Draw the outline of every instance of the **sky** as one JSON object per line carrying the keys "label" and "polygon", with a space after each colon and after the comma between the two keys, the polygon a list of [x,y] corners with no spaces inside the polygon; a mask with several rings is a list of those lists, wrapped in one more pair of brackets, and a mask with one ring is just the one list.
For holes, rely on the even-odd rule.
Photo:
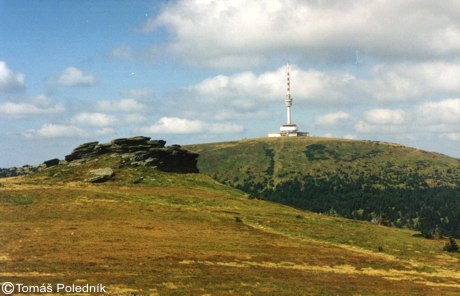
{"label": "sky", "polygon": [[332,0],[328,1],[314,0],[221,1],[213,0],[140,1],[129,0],[81,1],[43,0],[0,0],[0,167],[36,164],[55,157],[62,158],[79,144],[91,141],[106,142],[115,138],[142,135],[165,140],[170,144],[189,144],[263,137],[279,128],[286,120],[284,101],[286,90],[285,66],[291,64],[292,120],[301,130],[317,136],[391,142],[460,158],[460,2],[456,0]]}

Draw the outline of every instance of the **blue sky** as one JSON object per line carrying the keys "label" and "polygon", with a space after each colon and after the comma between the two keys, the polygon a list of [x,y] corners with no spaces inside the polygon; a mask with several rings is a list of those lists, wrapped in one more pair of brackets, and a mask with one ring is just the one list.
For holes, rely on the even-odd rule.
{"label": "blue sky", "polygon": [[284,123],[285,63],[292,63],[293,120],[303,130],[318,136],[388,141],[460,157],[460,5],[458,1],[366,1],[362,0],[322,1],[279,0],[261,1],[214,1],[210,0],[164,1],[0,1],[0,167],[35,164],[54,157],[62,158],[80,143],[95,140],[103,142],[114,138],[141,135],[181,144],[263,137]]}

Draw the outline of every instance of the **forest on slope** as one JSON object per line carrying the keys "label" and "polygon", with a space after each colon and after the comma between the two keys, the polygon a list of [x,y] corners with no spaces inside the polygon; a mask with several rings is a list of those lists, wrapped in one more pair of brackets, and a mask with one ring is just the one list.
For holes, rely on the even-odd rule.
{"label": "forest on slope", "polygon": [[383,224],[420,230],[425,237],[430,237],[442,235],[460,237],[460,160],[443,155],[424,151],[391,143],[310,137],[300,138],[269,138],[253,139],[231,142],[191,145],[186,148],[200,154],[198,165],[200,171],[223,183],[240,189],[248,193],[253,197],[274,201],[308,210],[362,220],[374,221]]}

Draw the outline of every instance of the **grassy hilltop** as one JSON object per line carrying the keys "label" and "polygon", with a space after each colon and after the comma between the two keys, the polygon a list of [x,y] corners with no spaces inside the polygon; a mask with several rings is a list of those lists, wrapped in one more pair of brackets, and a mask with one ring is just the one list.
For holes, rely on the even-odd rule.
{"label": "grassy hilltop", "polygon": [[[415,235],[414,231],[376,225],[370,223],[312,213],[268,201],[249,199],[245,193],[218,183],[206,175],[195,173],[183,174],[164,172],[148,167],[121,166],[123,159],[117,155],[108,154],[71,165],[61,164],[47,168],[28,176],[0,179],[0,282],[8,281],[29,284],[56,283],[105,284],[110,295],[457,295],[460,288],[460,254],[441,251],[446,240],[428,240]],[[91,169],[113,168],[114,176],[104,183],[92,184],[83,181],[91,176]]]}
{"label": "grassy hilltop", "polygon": [[362,220],[378,220],[384,223],[421,230],[426,237],[438,233],[460,237],[460,160],[436,153],[432,153],[391,143],[311,137],[298,138],[263,138],[229,142],[191,145],[187,148],[199,153],[198,164],[200,171],[211,176],[218,181],[240,189],[256,197],[279,202],[318,212],[329,213]]}

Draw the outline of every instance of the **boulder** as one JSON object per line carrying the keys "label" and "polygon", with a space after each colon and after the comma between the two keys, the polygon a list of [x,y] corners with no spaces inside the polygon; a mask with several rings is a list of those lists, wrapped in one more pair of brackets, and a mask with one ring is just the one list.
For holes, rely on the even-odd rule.
{"label": "boulder", "polygon": [[104,182],[108,180],[112,177],[114,176],[114,171],[110,168],[101,168],[99,169],[95,169],[90,171],[91,176],[89,178],[85,179],[86,182],[93,183],[99,183]]}
{"label": "boulder", "polygon": [[164,148],[164,147],[166,143],[166,141],[162,140],[151,140],[146,143],[152,148]]}
{"label": "boulder", "polygon": [[111,144],[115,144],[124,146],[127,145],[138,145],[147,144],[147,143],[150,139],[150,137],[137,136],[135,137],[127,138],[123,138],[115,139],[111,141]]}
{"label": "boulder", "polygon": [[59,159],[55,158],[53,159],[51,159],[46,161],[45,160],[43,164],[47,167],[46,168],[58,165],[60,161]]}

